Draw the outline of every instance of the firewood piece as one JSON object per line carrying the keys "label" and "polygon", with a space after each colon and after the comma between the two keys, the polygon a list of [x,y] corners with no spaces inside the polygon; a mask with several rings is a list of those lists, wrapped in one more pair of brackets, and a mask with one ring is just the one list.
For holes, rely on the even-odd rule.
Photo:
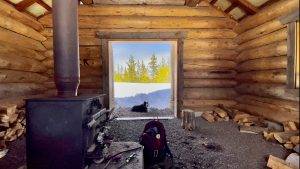
{"label": "firewood piece", "polygon": [[17,106],[18,105],[12,104],[7,104],[5,105],[0,105],[0,112],[1,114],[5,114],[10,115],[11,114],[15,114]]}
{"label": "firewood piece", "polygon": [[294,131],[298,130],[296,126],[295,122],[289,121],[285,122],[283,122],[284,130],[285,131]]}
{"label": "firewood piece", "polygon": [[274,137],[278,142],[283,144],[284,143],[288,142],[290,138],[290,137],[294,136],[299,135],[299,131],[291,131],[287,132],[274,132]]}
{"label": "firewood piece", "polygon": [[299,169],[299,154],[295,153],[291,153],[286,159],[285,162],[290,166],[293,168],[295,168]]}
{"label": "firewood piece", "polygon": [[300,136],[292,136],[291,135],[290,140],[294,145],[296,145],[300,143],[299,139],[300,141]]}
{"label": "firewood piece", "polygon": [[215,122],[215,117],[213,116],[211,111],[207,111],[203,113],[201,117],[208,121],[209,122],[211,122],[209,123]]}
{"label": "firewood piece", "polygon": [[240,112],[236,114],[233,119],[235,122],[238,122],[239,120],[252,116],[249,114]]}
{"label": "firewood piece", "polygon": [[271,132],[264,131],[263,134],[264,138],[268,141],[276,141],[275,137],[274,139],[274,134],[275,133]]}
{"label": "firewood piece", "polygon": [[293,150],[299,154],[300,153],[300,149],[299,144],[295,146]]}
{"label": "firewood piece", "polygon": [[270,131],[283,132],[284,131],[283,126],[279,123],[274,122],[266,120],[263,122],[265,122],[269,130]]}
{"label": "firewood piece", "polygon": [[292,143],[288,142],[289,143],[285,143],[284,146],[286,149],[291,150],[295,147],[294,146]]}
{"label": "firewood piece", "polygon": [[292,167],[287,164],[284,160],[271,155],[270,155],[268,160],[267,167],[271,168],[272,169],[293,169]]}
{"label": "firewood piece", "polygon": [[240,126],[239,129],[240,132],[242,133],[257,134],[267,131],[268,131],[268,128],[261,127],[257,126]]}
{"label": "firewood piece", "polygon": [[216,108],[215,110],[214,108],[214,111],[219,117],[224,118],[229,115],[227,113],[227,112],[220,108]]}

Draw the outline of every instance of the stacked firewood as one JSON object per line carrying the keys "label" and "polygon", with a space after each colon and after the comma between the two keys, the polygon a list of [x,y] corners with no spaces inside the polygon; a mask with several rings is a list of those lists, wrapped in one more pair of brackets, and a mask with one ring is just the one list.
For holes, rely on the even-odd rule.
{"label": "stacked firewood", "polygon": [[17,107],[17,105],[9,104],[5,104],[7,105],[0,105],[0,140],[9,141],[14,141],[24,133],[25,133],[25,127],[26,123],[25,118],[25,111],[22,109],[18,110]]}

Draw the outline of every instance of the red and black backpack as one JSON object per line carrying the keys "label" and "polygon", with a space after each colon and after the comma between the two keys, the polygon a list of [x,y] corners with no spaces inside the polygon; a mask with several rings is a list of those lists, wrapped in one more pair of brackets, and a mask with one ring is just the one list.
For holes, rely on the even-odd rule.
{"label": "red and black backpack", "polygon": [[163,163],[168,156],[171,160],[173,157],[169,148],[167,144],[165,129],[163,124],[157,120],[153,120],[153,121],[148,122],[145,126],[143,133],[140,137],[140,144],[144,146],[144,151],[143,149],[144,155],[145,166],[150,166],[158,164]]}

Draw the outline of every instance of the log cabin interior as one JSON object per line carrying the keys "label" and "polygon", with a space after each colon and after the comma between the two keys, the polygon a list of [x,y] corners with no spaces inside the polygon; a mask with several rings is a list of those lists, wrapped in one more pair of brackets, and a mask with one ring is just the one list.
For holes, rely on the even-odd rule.
{"label": "log cabin interior", "polygon": [[259,168],[290,169],[299,168],[299,0],[80,0],[0,0],[0,169],[62,169],[113,168],[150,168],[146,145],[139,145],[139,137],[146,132],[142,130],[149,120],[127,121],[116,119],[113,115],[113,108],[109,106],[110,95],[108,47],[109,42],[115,40],[171,40],[177,42],[176,79],[176,118],[167,120],[156,120],[164,125],[168,145],[172,153],[172,161],[169,153],[155,168],[240,168],[255,169]]}

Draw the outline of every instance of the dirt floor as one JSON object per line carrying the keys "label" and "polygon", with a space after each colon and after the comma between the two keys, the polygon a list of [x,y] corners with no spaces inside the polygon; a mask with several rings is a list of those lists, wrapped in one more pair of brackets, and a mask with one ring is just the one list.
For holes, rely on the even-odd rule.
{"label": "dirt floor", "polygon": [[[229,122],[219,122],[211,124],[200,118],[197,121],[197,130],[190,132],[185,131],[180,128],[180,119],[166,120],[161,120],[165,126],[170,147],[174,157],[176,168],[185,169],[203,168],[208,169],[261,169],[266,168],[266,160],[269,154],[270,154],[283,158],[289,153],[278,144],[265,141],[261,135],[257,135],[240,133],[236,124],[231,121]],[[112,132],[115,136],[115,141],[138,141],[138,138],[141,133],[146,122],[146,120],[140,120],[138,121],[115,121],[112,125]],[[23,138],[9,144],[10,151],[4,158],[0,159],[0,169],[16,169],[25,164],[25,139]]]}
{"label": "dirt floor", "polygon": [[133,112],[132,113],[131,108],[120,107],[115,109],[114,114],[118,117],[165,117],[174,116],[173,113],[174,112],[170,109],[164,109],[150,108],[149,107],[148,112]]}

